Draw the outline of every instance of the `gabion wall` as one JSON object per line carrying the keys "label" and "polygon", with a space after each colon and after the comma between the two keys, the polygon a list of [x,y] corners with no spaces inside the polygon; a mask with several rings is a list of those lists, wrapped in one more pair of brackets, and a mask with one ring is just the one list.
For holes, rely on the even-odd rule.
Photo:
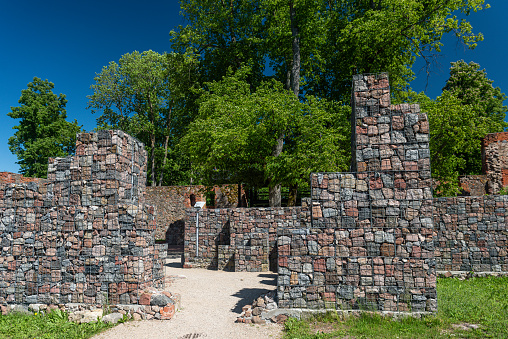
{"label": "gabion wall", "polygon": [[78,134],[76,157],[50,159],[47,183],[9,184],[0,185],[0,239],[2,254],[0,258],[0,304],[13,303],[23,304],[40,303],[50,304],[77,303],[99,304],[104,303],[136,304],[143,289],[152,286],[161,286],[163,282],[162,258],[165,254],[162,247],[154,244],[155,219],[153,207],[144,204],[144,193],[146,178],[146,154],[142,143],[120,131],[103,131],[96,133]]}
{"label": "gabion wall", "polygon": [[434,217],[435,227],[437,233],[435,254],[437,266],[437,270],[443,271],[482,272],[508,272],[508,196],[492,196],[444,198],[438,198],[434,200],[435,213]]}
{"label": "gabion wall", "polygon": [[[302,207],[284,208],[244,208],[199,210],[199,217],[198,234],[196,230],[196,217],[198,212],[195,208],[188,210],[185,226],[184,261],[184,267],[188,268],[195,267],[201,267],[213,269],[228,269],[238,271],[259,271],[276,270],[277,262],[277,230],[281,228],[296,228],[309,227],[310,223],[309,210],[305,202]],[[196,244],[199,248],[196,254]]]}
{"label": "gabion wall", "polygon": [[416,311],[433,312],[437,310],[436,293],[436,277],[434,252],[428,121],[426,115],[419,112],[419,105],[404,105],[390,106],[388,76],[384,74],[355,76],[353,83],[353,113],[352,126],[353,168],[357,173],[319,173],[311,175],[312,199],[312,228],[304,232],[300,230],[280,230],[278,241],[279,263],[278,293],[280,307],[334,308],[345,310],[363,309],[377,311]]}

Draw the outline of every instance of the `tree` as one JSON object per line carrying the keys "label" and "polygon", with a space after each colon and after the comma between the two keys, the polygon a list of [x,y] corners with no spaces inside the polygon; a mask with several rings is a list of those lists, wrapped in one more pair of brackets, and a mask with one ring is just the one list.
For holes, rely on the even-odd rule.
{"label": "tree", "polygon": [[219,81],[229,67],[236,71],[245,64],[252,65],[253,73],[247,81],[255,88],[265,78],[264,65],[269,64],[274,73],[269,75],[282,83],[287,83],[292,76],[294,84],[302,86],[298,94],[311,94],[321,98],[349,102],[351,78],[353,74],[385,71],[389,72],[394,93],[407,87],[414,76],[411,68],[417,58],[424,58],[430,68],[434,55],[440,51],[442,37],[448,33],[454,33],[467,47],[474,48],[483,35],[473,33],[471,25],[465,20],[456,18],[455,13],[459,11],[466,15],[488,7],[483,0],[369,0],[354,1],[338,0],[324,2],[316,0],[261,0],[257,1],[237,0],[226,2],[186,0],[182,2],[182,13],[189,23],[186,27],[180,27],[171,33],[173,48],[181,52],[191,49],[201,56],[203,81]]}
{"label": "tree", "polygon": [[67,102],[63,94],[56,95],[52,91],[55,85],[47,80],[34,77],[32,82],[28,83],[28,88],[21,91],[22,95],[18,102],[21,106],[11,107],[11,111],[7,115],[15,119],[20,119],[19,124],[12,128],[17,130],[8,142],[10,151],[17,156],[21,174],[25,176],[47,178],[48,157],[64,157],[75,152],[76,134],[82,130],[75,119],[72,123],[65,120],[67,116],[65,107]]}
{"label": "tree", "polygon": [[[220,81],[229,67],[237,72],[243,65],[250,65],[253,71],[247,80],[254,90],[268,78],[273,78],[284,84],[286,89],[304,101],[307,95],[338,102],[349,102],[352,74],[390,71],[392,89],[395,97],[407,88],[414,75],[411,68],[418,56],[424,58],[430,68],[434,54],[439,52],[443,35],[452,32],[468,47],[473,48],[483,39],[483,35],[472,33],[472,27],[466,20],[458,19],[453,13],[460,10],[466,15],[484,8],[484,0],[372,0],[352,1],[338,0],[325,2],[316,0],[261,0],[257,1],[235,0],[227,2],[184,0],[182,4],[182,13],[190,24],[171,32],[173,48],[181,52],[190,49],[200,55],[202,82]],[[282,133],[272,151],[274,156],[280,153],[284,138]],[[290,192],[296,197],[296,187],[292,186]],[[268,63],[271,69],[267,72],[262,71]],[[281,197],[275,189],[272,194]]]}
{"label": "tree", "polygon": [[149,181],[151,185],[162,184],[169,154],[175,154],[173,149],[171,153],[168,147],[175,144],[189,120],[189,110],[188,97],[193,97],[191,89],[195,80],[193,70],[196,66],[195,60],[191,55],[172,54],[160,54],[150,50],[142,53],[137,52],[127,53],[120,58],[119,63],[112,62],[94,77],[95,84],[91,86],[95,93],[89,97],[88,107],[93,113],[100,112],[101,114],[97,120],[98,128],[118,128],[135,136],[145,143],[149,155],[148,169]]}
{"label": "tree", "polygon": [[469,104],[464,104],[452,93],[445,90],[442,95],[433,100],[425,97],[422,92],[419,96],[422,110],[428,113],[430,128],[430,144],[432,177],[439,183],[434,192],[440,196],[453,196],[460,192],[458,176],[466,174],[467,165],[471,155],[476,154],[481,148],[481,138],[487,133],[490,123],[488,119],[477,115]]}
{"label": "tree", "polygon": [[439,184],[435,191],[439,195],[446,196],[455,195],[460,192],[458,177],[464,175],[481,174],[481,140],[486,134],[503,131],[508,125],[504,120],[507,107],[503,105],[503,101],[506,97],[499,88],[492,87],[493,81],[487,78],[485,70],[480,70],[480,66],[473,62],[467,64],[463,61],[451,62],[450,78],[448,79],[441,95],[434,100],[427,97],[423,92],[418,94],[409,90],[404,99],[407,102],[419,102],[422,111],[428,113],[430,125],[430,143],[432,176]]}
{"label": "tree", "polygon": [[[345,170],[349,161],[347,153],[342,151],[341,143],[349,143],[347,119],[350,108],[311,97],[305,102],[301,102],[281,84],[275,81],[264,82],[253,92],[247,82],[248,70],[242,69],[235,73],[231,73],[221,81],[206,84],[210,91],[203,94],[200,102],[198,118],[190,124],[188,133],[182,140],[183,147],[188,150],[191,159],[204,183],[210,185],[225,183],[244,183],[251,187],[269,186],[270,191],[281,185],[306,184],[311,171],[330,171]],[[270,199],[270,206],[280,206],[280,200]],[[275,147],[280,147],[280,152],[276,154],[273,151]],[[284,135],[282,145],[280,141],[280,135]]]}
{"label": "tree", "polygon": [[[499,87],[494,88],[492,80],[488,79],[485,69],[481,69],[479,64],[472,62],[468,64],[462,60],[455,62],[451,62],[450,75],[442,91],[448,91],[459,100],[462,105],[468,105],[474,114],[474,118],[484,120],[484,134],[502,132],[508,125],[505,121],[506,114],[508,107],[502,104],[507,97],[501,91]],[[482,170],[481,153],[481,147],[476,147],[469,152],[463,152],[462,156],[465,160],[465,166],[461,174],[481,174]],[[484,135],[477,135],[475,142],[479,145]]]}

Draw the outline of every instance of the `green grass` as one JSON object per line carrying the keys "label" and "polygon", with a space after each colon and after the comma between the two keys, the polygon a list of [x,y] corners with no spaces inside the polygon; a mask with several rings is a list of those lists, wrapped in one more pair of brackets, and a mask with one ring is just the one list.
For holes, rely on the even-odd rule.
{"label": "green grass", "polygon": [[68,321],[68,314],[59,310],[56,310],[44,315],[39,313],[33,314],[12,313],[7,315],[0,315],[0,338],[18,339],[39,338],[49,339],[50,338],[88,338],[106,329],[115,325],[103,323],[102,321],[84,324],[78,324]]}
{"label": "green grass", "polygon": [[[417,319],[409,317],[398,320],[378,315],[364,314],[358,317],[342,317],[332,313],[315,317],[309,320],[303,320],[289,319],[285,325],[285,338],[319,339],[323,338],[416,338],[420,339],[429,338],[508,338],[508,277],[484,277],[470,279],[462,281],[454,278],[440,278],[437,285],[438,295],[438,313],[433,316],[427,316],[421,319]],[[478,328],[463,329],[459,326],[478,325]]]}

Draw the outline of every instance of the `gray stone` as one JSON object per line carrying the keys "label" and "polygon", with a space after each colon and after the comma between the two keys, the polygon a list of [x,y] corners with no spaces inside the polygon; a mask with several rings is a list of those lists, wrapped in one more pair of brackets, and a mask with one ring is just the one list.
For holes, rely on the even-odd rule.
{"label": "gray stone", "polygon": [[347,286],[339,286],[338,289],[338,296],[344,299],[349,300],[353,299],[354,297],[354,288],[355,287],[346,285]]}
{"label": "gray stone", "polygon": [[110,323],[115,324],[119,321],[123,319],[123,315],[120,313],[116,312],[107,315],[102,318],[102,321],[106,323]]}

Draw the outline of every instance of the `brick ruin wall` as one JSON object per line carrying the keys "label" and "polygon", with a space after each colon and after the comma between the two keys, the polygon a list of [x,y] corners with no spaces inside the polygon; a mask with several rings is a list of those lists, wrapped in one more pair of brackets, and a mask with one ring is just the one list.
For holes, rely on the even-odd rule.
{"label": "brick ruin wall", "polygon": [[499,133],[487,134],[482,141],[482,168],[487,177],[488,182],[487,185],[487,194],[498,194],[502,188],[508,186],[508,132]]}
{"label": "brick ruin wall", "polygon": [[153,207],[145,204],[144,197],[146,177],[146,154],[143,144],[120,131],[100,131],[96,133],[83,133],[78,135],[76,155],[72,157],[49,159],[48,181],[0,185],[0,241],[2,254],[0,258],[0,304],[58,304],[73,303],[102,304],[106,302],[114,304],[136,304],[143,289],[150,287],[160,287],[163,283],[162,259],[165,255],[164,246],[154,244],[155,212]]}
{"label": "brick ruin wall", "polygon": [[184,227],[185,211],[191,207],[191,194],[197,202],[206,202],[204,191],[202,186],[162,186],[158,187],[146,187],[146,199],[149,204],[155,206],[157,210],[155,238],[158,240],[165,239],[169,245],[183,245],[184,237]]}
{"label": "brick ruin wall", "polygon": [[46,183],[47,179],[40,178],[24,177],[23,175],[15,173],[7,172],[0,172],[0,184],[6,184],[10,183],[17,184],[29,183],[33,182],[40,183]]}
{"label": "brick ruin wall", "polygon": [[[157,210],[155,240],[165,240],[170,245],[177,245],[179,246],[184,244],[184,230],[185,226],[186,210],[192,207],[193,202],[206,202],[206,197],[207,187],[200,185],[190,185],[186,186],[166,186],[146,187],[146,202],[150,205],[155,206]],[[213,187],[214,206],[205,206],[205,208],[233,208],[237,207],[238,201],[238,185],[223,185]],[[245,192],[242,195],[245,200]]]}

